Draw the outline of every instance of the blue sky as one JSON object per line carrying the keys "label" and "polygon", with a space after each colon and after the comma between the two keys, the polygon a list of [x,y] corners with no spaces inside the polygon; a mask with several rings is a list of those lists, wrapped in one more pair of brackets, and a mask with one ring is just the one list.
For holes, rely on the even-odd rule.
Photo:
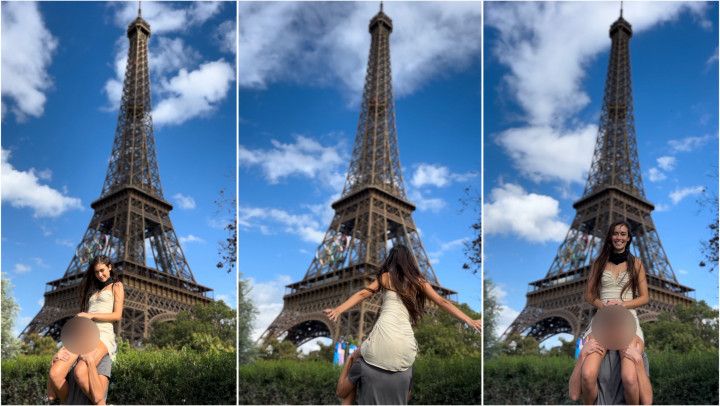
{"label": "blue sky", "polygon": [[[281,311],[284,285],[302,279],[333,214],[330,203],[340,195],[354,139],[369,48],[368,21],[378,10],[378,3],[315,4],[311,3],[240,4],[239,82],[240,86],[239,261],[242,277],[250,279],[253,288],[251,296],[260,312],[254,328],[258,336]],[[480,310],[480,279],[461,268],[465,260],[462,243],[473,236],[470,227],[477,215],[472,208],[462,211],[464,188],[471,185],[477,194],[480,188],[480,8],[478,3],[385,3],[385,11],[393,20],[394,30],[390,38],[400,156],[407,193],[418,208],[413,217],[442,284],[459,292],[458,299]],[[254,21],[245,27],[241,21]]]}
{"label": "blue sky", "polygon": [[[56,3],[4,3],[2,13],[2,255],[2,268],[14,286],[14,296],[22,308],[15,329],[19,332],[40,309],[46,282],[62,276],[92,216],[91,202],[100,196],[117,121],[117,110],[127,51],[125,29],[136,14],[136,3],[60,2]],[[151,82],[157,156],[164,196],[175,206],[170,215],[196,281],[214,289],[214,297],[235,306],[236,276],[216,269],[218,242],[225,238],[222,215],[214,203],[222,189],[235,196],[235,138],[236,134],[235,65],[235,3],[155,3],[143,2],[143,17],[150,23],[153,33],[150,40]]]}
{"label": "blue sky", "polygon": [[[505,306],[498,330],[501,334],[525,304],[528,282],[544,277],[575,214],[572,204],[582,193],[596,137],[610,45],[607,29],[619,17],[618,3],[485,3],[485,206],[493,209],[517,203],[526,209],[514,219],[485,214],[485,274],[498,285],[497,295]],[[696,289],[695,297],[718,307],[718,275],[698,266],[701,259],[700,242],[710,237],[707,225],[716,220],[716,213],[701,207],[697,201],[705,195],[717,195],[718,139],[718,3],[625,2],[624,16],[634,27],[630,47],[635,121],[640,163],[646,195],[656,206],[653,217],[665,250],[680,283]],[[547,343],[557,343],[557,337]]]}

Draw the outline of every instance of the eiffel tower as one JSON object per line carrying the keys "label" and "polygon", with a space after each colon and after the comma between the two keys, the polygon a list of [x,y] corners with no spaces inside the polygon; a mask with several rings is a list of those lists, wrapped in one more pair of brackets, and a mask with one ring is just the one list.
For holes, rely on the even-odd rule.
{"label": "eiffel tower", "polygon": [[123,317],[115,326],[115,333],[136,345],[146,338],[153,323],[173,320],[178,312],[199,303],[209,303],[211,289],[197,283],[185,258],[169,216],[173,206],[163,198],[156,157],[151,112],[148,56],[149,24],[143,19],[139,8],[137,17],[127,28],[129,49],[121,103],[113,146],[106,176],[100,197],[91,204],[94,214],[78,248],[62,278],[47,283],[43,306],[20,336],[36,333],[59,340],[61,329],[65,322],[80,311],[80,284],[91,256],[100,253],[107,255],[113,260],[115,275],[120,277],[125,287],[125,300]]}
{"label": "eiffel tower", "polygon": [[651,216],[654,205],[647,200],[644,192],[639,164],[634,124],[629,52],[629,44],[632,33],[631,25],[623,18],[621,8],[620,17],[610,27],[611,48],[600,125],[591,166],[583,196],[572,205],[576,210],[576,216],[545,277],[530,283],[526,306],[503,334],[504,339],[515,333],[534,337],[540,342],[555,334],[568,333],[577,338],[587,328],[595,309],[583,299],[592,261],[598,256],[604,237],[611,223],[623,219],[630,224],[633,237],[630,249],[642,262],[646,271],[650,298],[649,303],[637,309],[640,321],[655,320],[660,312],[669,310],[675,305],[693,302],[689,294],[694,290],[679,283],[666,255]]}
{"label": "eiffel tower", "polygon": [[400,167],[391,79],[389,36],[393,29],[392,21],[383,11],[382,2],[379,11],[370,21],[371,44],[361,109],[354,146],[345,185],[341,197],[332,204],[335,215],[303,279],[287,286],[283,309],[261,337],[261,341],[271,337],[288,340],[298,346],[316,337],[329,337],[336,341],[341,338],[360,338],[371,331],[380,308],[380,295],[376,295],[344,313],[336,324],[332,322],[323,314],[322,309],[338,306],[354,292],[370,284],[391,247],[396,244],[403,244],[411,249],[422,273],[441,295],[450,296],[456,292],[441,287],[424,249],[412,217],[415,207],[407,198]]}

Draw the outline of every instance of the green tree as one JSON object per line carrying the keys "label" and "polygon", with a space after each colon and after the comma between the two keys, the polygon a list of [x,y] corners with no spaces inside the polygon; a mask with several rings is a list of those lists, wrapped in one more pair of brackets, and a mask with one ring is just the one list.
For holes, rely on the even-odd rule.
{"label": "green tree", "polygon": [[538,341],[534,338],[530,336],[523,336],[517,333],[510,336],[503,342],[500,345],[499,351],[505,355],[540,355],[540,349]]}
{"label": "green tree", "polygon": [[460,200],[464,209],[471,207],[475,213],[476,217],[476,221],[470,226],[473,232],[473,239],[465,242],[465,254],[469,261],[463,264],[463,269],[469,270],[474,274],[479,274],[482,263],[482,240],[481,207],[481,194],[473,192],[473,187],[465,187],[465,197]]}
{"label": "green tree", "polygon": [[243,364],[251,361],[256,354],[257,350],[251,337],[253,322],[257,313],[255,308],[249,297],[249,289],[247,280],[240,279],[238,286],[238,307],[237,311],[238,333],[238,353],[239,363]]}
{"label": "green tree", "polygon": [[568,342],[564,338],[560,337],[559,340],[561,344],[558,346],[551,348],[547,353],[547,355],[556,356],[569,356],[574,358],[575,354],[575,342],[571,338]]}
{"label": "green tree", "polygon": [[264,341],[263,347],[259,352],[259,357],[268,360],[287,360],[289,359],[296,360],[300,359],[298,349],[291,341],[287,340],[279,341],[275,337],[271,337]]}
{"label": "green tree", "polygon": [[483,287],[483,313],[484,357],[491,358],[497,354],[498,348],[498,338],[496,332],[497,323],[501,310],[501,306],[498,301],[493,281],[485,277]]}
{"label": "green tree", "polygon": [[[415,330],[415,337],[418,343],[420,355],[444,357],[459,356],[480,356],[482,347],[481,342],[481,334],[439,308],[433,307],[422,319]],[[473,319],[480,319],[480,313],[473,311],[467,304],[463,303],[456,306]]]}
{"label": "green tree", "polygon": [[57,344],[50,336],[41,336],[37,333],[27,334],[22,343],[21,352],[26,355],[45,355],[54,354],[58,349]]}
{"label": "green tree", "polygon": [[[710,231],[710,237],[701,242],[701,251],[703,259],[698,263],[702,267],[706,267],[711,272],[718,268],[718,255],[720,254],[718,228],[718,194],[711,192],[709,188],[705,188],[703,195],[698,201],[699,205],[710,212],[712,217],[708,227]],[[717,173],[713,177],[717,184]]]}
{"label": "green tree", "polygon": [[320,349],[309,352],[305,359],[308,360],[318,360],[326,362],[332,362],[334,354],[334,347],[332,343],[327,345],[322,343],[318,342]]}
{"label": "green tree", "polygon": [[236,313],[221,300],[193,306],[189,311],[180,311],[174,321],[159,323],[152,326],[149,343],[158,347],[181,348],[197,348],[199,338],[192,339],[194,333],[202,334],[213,337],[217,337],[221,343],[231,345],[235,349],[236,319]]}
{"label": "green tree", "polygon": [[1,354],[4,359],[14,357],[18,352],[20,348],[20,343],[13,333],[13,329],[19,308],[13,297],[12,290],[12,285],[5,273],[1,273],[0,279],[2,324],[1,327]]}
{"label": "green tree", "polygon": [[686,305],[676,305],[672,311],[661,313],[655,322],[643,323],[642,327],[645,335],[648,349],[657,351],[686,352],[700,350],[718,350],[718,311],[710,307],[703,300]]}
{"label": "green tree", "polygon": [[224,229],[227,233],[226,238],[219,242],[218,248],[219,262],[215,265],[219,269],[223,269],[228,273],[232,272],[235,268],[237,257],[237,238],[236,201],[234,196],[228,198],[224,189],[219,191],[219,196],[215,203],[218,213],[222,212],[221,216],[224,216]]}

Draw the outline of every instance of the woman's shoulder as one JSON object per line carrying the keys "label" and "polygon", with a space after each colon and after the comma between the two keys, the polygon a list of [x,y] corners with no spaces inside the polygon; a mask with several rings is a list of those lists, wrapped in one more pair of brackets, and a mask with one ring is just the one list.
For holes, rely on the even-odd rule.
{"label": "woman's shoulder", "polygon": [[121,281],[117,281],[112,284],[112,289],[115,291],[120,290],[124,290],[124,286],[122,282]]}

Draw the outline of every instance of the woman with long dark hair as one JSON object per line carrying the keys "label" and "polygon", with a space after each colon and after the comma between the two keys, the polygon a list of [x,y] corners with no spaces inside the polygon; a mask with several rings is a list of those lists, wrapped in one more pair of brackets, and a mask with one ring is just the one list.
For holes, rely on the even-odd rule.
{"label": "woman with long dark hair", "polygon": [[[607,306],[622,306],[630,310],[636,321],[636,336],[630,346],[635,346],[642,353],[644,349],[644,338],[635,309],[648,303],[649,296],[645,270],[641,261],[630,253],[630,245],[632,238],[630,225],[624,221],[618,221],[610,225],[599,255],[592,264],[585,295],[586,300],[598,309]],[[582,397],[585,404],[593,403],[597,395],[597,380],[602,358],[601,353],[592,353],[587,356],[582,366]],[[638,404],[639,400],[638,374],[635,363],[627,357],[621,357],[621,375],[627,404]],[[593,339],[592,332],[589,327],[586,336]]]}
{"label": "woman with long dark hair", "polygon": [[[121,320],[124,303],[124,287],[112,274],[112,264],[110,258],[102,254],[93,258],[88,266],[80,286],[80,312],[76,316],[93,320],[98,328],[100,340],[90,359],[94,360],[96,366],[107,353],[114,362],[117,347],[113,322]],[[87,365],[82,354],[73,354],[63,346],[53,358],[53,363],[50,369],[49,376],[48,394],[51,400],[67,391],[66,376],[75,363],[73,372],[78,385],[87,392],[90,384]]]}
{"label": "woman with long dark hair", "polygon": [[336,322],[341,314],[379,291],[383,290],[383,300],[379,315],[372,330],[359,349],[362,362],[386,371],[406,371],[413,365],[418,349],[412,327],[418,324],[425,310],[426,299],[430,299],[441,308],[479,332],[481,328],[481,320],[473,320],[456,307],[452,302],[439,295],[422,275],[410,250],[405,245],[395,245],[390,251],[375,279],[369,286],[358,291],[338,307],[324,310],[325,314],[331,321]]}

